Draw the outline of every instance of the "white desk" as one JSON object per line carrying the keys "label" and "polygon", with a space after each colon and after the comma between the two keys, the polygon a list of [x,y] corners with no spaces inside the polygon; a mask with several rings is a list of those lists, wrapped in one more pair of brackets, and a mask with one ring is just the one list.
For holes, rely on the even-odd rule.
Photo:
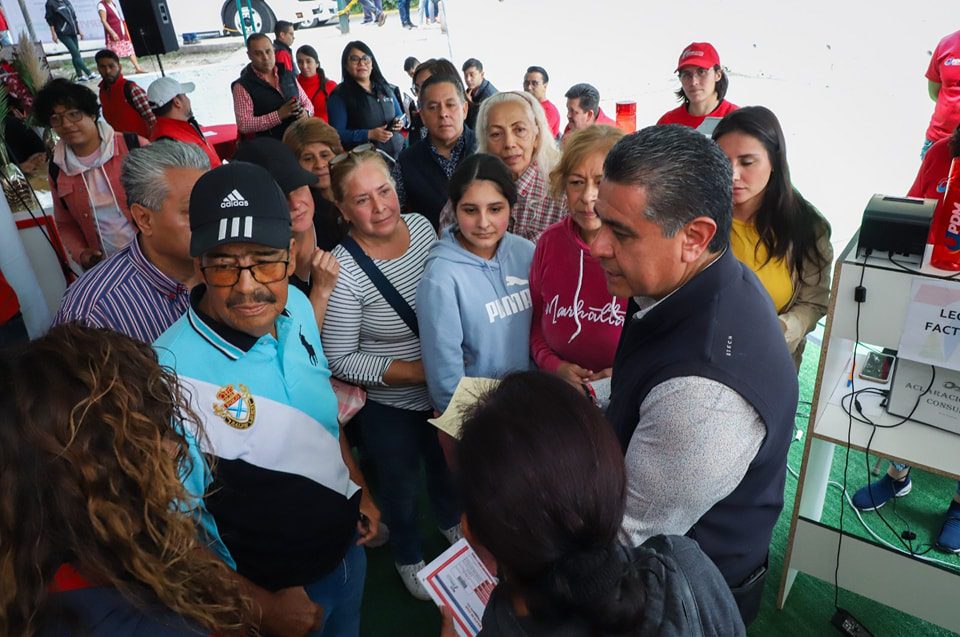
{"label": "white desk", "polygon": [[[834,270],[832,293],[814,395],[778,601],[778,607],[782,609],[799,570],[833,584],[839,530],[820,524],[836,444],[847,446],[849,421],[846,411],[830,400],[839,384],[846,385],[857,332],[857,304],[853,294],[862,277],[867,299],[860,306],[859,341],[878,347],[898,348],[914,278],[929,275],[949,274],[910,262],[907,267],[920,270],[917,274],[903,271],[885,257],[856,258],[856,234],[840,255]],[[846,533],[841,548],[839,583],[841,587],[960,633],[960,574]],[[910,421],[891,429],[877,428],[870,446],[871,452],[928,471],[953,478],[960,478],[960,436]],[[864,451],[873,427],[854,420],[849,432],[850,449]],[[902,419],[885,413],[872,419],[881,424],[894,424]],[[866,349],[858,348],[858,358],[868,353]],[[862,485],[847,485],[852,491]],[[852,514],[844,520],[857,520]],[[855,380],[860,389],[864,381]]]}

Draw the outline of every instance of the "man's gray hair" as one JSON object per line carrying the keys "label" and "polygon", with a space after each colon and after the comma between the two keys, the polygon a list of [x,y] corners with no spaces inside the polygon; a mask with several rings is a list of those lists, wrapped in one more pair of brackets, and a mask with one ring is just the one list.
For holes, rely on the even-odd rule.
{"label": "man's gray hair", "polygon": [[592,111],[596,119],[599,114],[599,107],[600,95],[598,89],[587,83],[579,83],[572,86],[565,94],[566,99],[578,99],[579,108],[584,111]]}
{"label": "man's gray hair", "polygon": [[696,217],[707,216],[715,221],[718,230],[708,246],[711,252],[720,252],[728,245],[732,218],[732,169],[730,161],[716,143],[706,136],[690,128],[677,125],[650,126],[624,137],[611,149],[604,161],[604,179],[622,185],[634,185],[644,189],[646,204],[645,215],[660,227],[664,236],[672,237],[685,225]]}
{"label": "man's gray hair", "polygon": [[169,190],[166,174],[167,168],[193,168],[205,171],[210,169],[209,158],[199,146],[168,139],[163,139],[133,150],[124,158],[121,168],[120,180],[127,197],[128,205],[138,204],[150,210],[159,211],[168,195]]}

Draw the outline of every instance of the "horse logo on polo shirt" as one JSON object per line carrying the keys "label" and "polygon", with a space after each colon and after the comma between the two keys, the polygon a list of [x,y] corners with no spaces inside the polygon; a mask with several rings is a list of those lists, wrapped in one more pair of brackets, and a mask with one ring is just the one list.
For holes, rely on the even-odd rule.
{"label": "horse logo on polo shirt", "polygon": [[242,430],[250,428],[254,423],[256,412],[255,402],[249,391],[248,387],[242,384],[238,384],[237,389],[231,384],[220,389],[216,395],[218,401],[213,406],[214,413],[222,418],[226,424],[234,428]]}

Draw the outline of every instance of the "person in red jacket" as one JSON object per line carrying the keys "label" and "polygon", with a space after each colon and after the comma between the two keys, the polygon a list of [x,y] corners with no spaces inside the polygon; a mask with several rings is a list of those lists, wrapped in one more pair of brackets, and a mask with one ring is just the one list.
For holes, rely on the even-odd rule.
{"label": "person in red jacket", "polygon": [[290,21],[281,20],[276,23],[274,31],[275,36],[274,45],[276,63],[283,66],[288,71],[295,74],[298,72],[293,59],[292,45],[295,39],[295,31],[294,26]]}
{"label": "person in red jacket", "polygon": [[323,69],[320,65],[318,54],[315,48],[309,45],[303,45],[296,50],[296,61],[301,73],[297,76],[297,80],[304,92],[311,101],[314,107],[314,116],[319,118],[328,123],[329,119],[327,109],[327,98],[337,86],[336,82],[327,78]]}
{"label": "person in red jacket", "polygon": [[156,119],[150,107],[146,93],[137,83],[128,80],[123,76],[118,55],[109,49],[102,49],[95,56],[97,68],[102,78],[99,88],[99,96],[104,118],[116,131],[134,133],[148,139]]}
{"label": "person in red jacket", "polygon": [[211,169],[220,166],[222,162],[216,151],[206,138],[194,116],[188,94],[194,91],[195,86],[191,81],[182,84],[167,75],[157,79],[150,84],[147,92],[148,100],[156,116],[156,124],[153,129],[151,141],[163,138],[167,138],[199,146],[208,155]]}
{"label": "person in red jacket", "polygon": [[683,102],[680,106],[664,114],[658,121],[658,125],[677,124],[697,129],[707,117],[722,118],[738,108],[724,99],[728,88],[729,81],[726,73],[721,66],[719,56],[715,48],[709,43],[704,42],[700,43],[695,42],[686,47],[681,54],[676,71],[682,84],[676,93],[678,99]]}
{"label": "person in red jacket", "polygon": [[570,134],[560,162],[550,174],[551,195],[558,200],[565,199],[568,214],[564,219],[547,228],[539,238],[534,255],[529,279],[534,312],[530,335],[531,356],[540,369],[554,373],[575,386],[609,376],[624,320],[628,301],[608,293],[602,266],[590,252],[590,244],[599,232],[601,223],[594,209],[605,156],[624,133],[618,129],[607,125],[594,125]]}
{"label": "person in red jacket", "polygon": [[71,257],[85,270],[122,249],[137,235],[128,207],[126,195],[119,178],[121,163],[130,148],[148,144],[147,140],[133,134],[116,132],[105,120],[98,120],[99,108],[96,95],[89,88],[62,78],[50,80],[37,95],[35,110],[38,122],[53,129],[61,137],[54,148],[49,171],[55,221],[63,243]]}

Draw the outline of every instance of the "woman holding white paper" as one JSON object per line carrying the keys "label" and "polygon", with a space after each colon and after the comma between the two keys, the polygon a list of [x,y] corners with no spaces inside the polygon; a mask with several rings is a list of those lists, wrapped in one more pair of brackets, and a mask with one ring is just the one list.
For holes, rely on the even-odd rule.
{"label": "woman holding white paper", "polygon": [[[629,634],[634,635],[745,635],[745,629],[731,591],[715,566],[691,538],[659,535],[632,549],[620,544],[618,538],[625,506],[626,479],[621,448],[604,416],[579,391],[558,377],[541,371],[510,374],[467,415],[458,449],[464,534],[473,546],[492,555],[500,578],[483,615],[480,637]],[[449,612],[444,610],[444,636],[454,634]]]}

